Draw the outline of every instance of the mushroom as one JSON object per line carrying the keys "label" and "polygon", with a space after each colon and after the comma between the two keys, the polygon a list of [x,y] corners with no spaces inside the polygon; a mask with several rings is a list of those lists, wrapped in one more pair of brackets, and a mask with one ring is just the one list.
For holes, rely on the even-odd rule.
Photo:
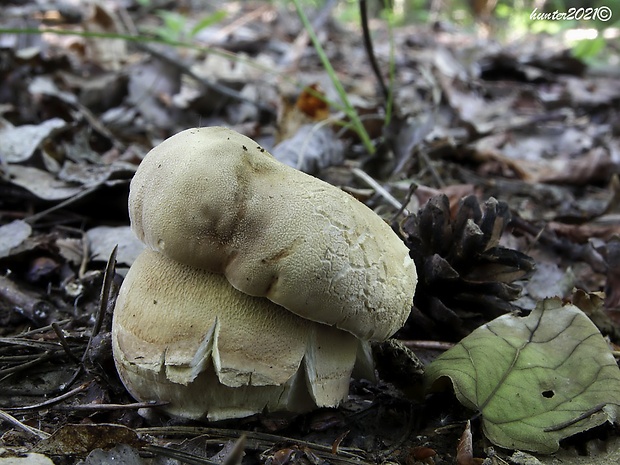
{"label": "mushroom", "polygon": [[410,311],[417,278],[414,264],[404,243],[379,216],[366,206],[338,188],[279,162],[252,140],[234,131],[220,126],[185,130],[169,138],[149,152],[140,165],[132,181],[129,199],[129,212],[133,230],[147,246],[179,262],[224,275],[235,288],[249,295],[264,297],[302,317],[346,330],[363,339],[385,340],[403,325]]}
{"label": "mushroom", "polygon": [[162,400],[168,403],[164,410],[179,417],[219,419],[245,416],[265,410],[301,412],[323,406],[336,406],[347,396],[349,379],[355,365],[371,377],[368,341],[386,339],[404,324],[411,307],[417,279],[415,267],[403,242],[372,210],[339,189],[278,162],[255,142],[229,129],[214,127],[186,130],[164,141],[145,156],[130,185],[129,210],[133,231],[148,246],[131,267],[121,287],[114,313],[112,337],[114,356],[119,374],[130,393],[139,400]]}
{"label": "mushroom", "polygon": [[249,296],[233,288],[223,276],[179,263],[159,253],[147,250],[140,254],[126,275],[115,306],[112,341],[116,364],[122,381],[135,398],[145,401],[154,399],[169,403],[165,408],[171,415],[196,419],[207,417],[212,420],[247,416],[263,410],[301,412],[317,407],[334,407],[348,394],[349,380],[358,355],[364,355],[361,341],[351,334],[325,325],[304,319],[265,299]]}

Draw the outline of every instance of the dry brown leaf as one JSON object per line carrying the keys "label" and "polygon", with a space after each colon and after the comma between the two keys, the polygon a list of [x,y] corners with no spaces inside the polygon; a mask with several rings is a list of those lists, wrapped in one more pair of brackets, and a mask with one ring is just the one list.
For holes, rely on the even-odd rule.
{"label": "dry brown leaf", "polygon": [[61,427],[56,431],[49,438],[42,441],[34,448],[36,452],[46,453],[53,455],[66,455],[83,454],[98,448],[109,448],[121,443],[131,445],[137,447],[143,445],[143,441],[139,439],[137,433],[132,429],[124,426],[111,424],[70,424]]}
{"label": "dry brown leaf", "polygon": [[564,236],[573,242],[581,243],[585,243],[594,238],[602,239],[606,241],[610,239],[615,235],[620,235],[620,224],[614,224],[606,225],[593,223],[577,224],[569,224],[552,221],[546,224],[546,228],[560,236]]}
{"label": "dry brown leaf", "polygon": [[471,428],[471,423],[468,419],[465,429],[462,434],[460,438],[457,446],[457,450],[456,457],[457,465],[475,465],[475,462],[473,454],[473,448]]}
{"label": "dry brown leaf", "polygon": [[[95,37],[91,38],[86,38],[87,48],[87,55],[93,62],[98,63],[111,70],[118,70],[128,57],[127,42],[121,39],[105,39]],[[84,28],[87,32],[100,33],[123,34],[125,30],[117,13],[107,4],[101,0],[95,0],[90,2],[90,13],[87,19],[82,24]]]}
{"label": "dry brown leaf", "polygon": [[276,140],[276,145],[281,142],[294,137],[303,126],[317,123],[329,117],[329,108],[325,102],[319,98],[324,94],[319,84],[315,83],[307,87],[294,99],[289,96],[282,96],[278,112],[278,116]]}

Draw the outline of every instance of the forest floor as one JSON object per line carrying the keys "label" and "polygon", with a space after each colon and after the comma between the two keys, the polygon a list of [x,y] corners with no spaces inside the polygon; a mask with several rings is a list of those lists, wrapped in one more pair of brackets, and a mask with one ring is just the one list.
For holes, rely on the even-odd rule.
{"label": "forest floor", "polygon": [[[563,440],[558,454],[545,457],[495,446],[484,434],[480,415],[462,406],[450,391],[429,396],[422,394],[423,368],[477,327],[508,311],[529,312],[545,298],[558,297],[565,303],[592,302],[580,307],[594,322],[617,357],[620,332],[620,47],[615,29],[596,66],[573,57],[562,35],[531,34],[505,43],[479,33],[445,22],[395,28],[392,44],[384,21],[370,20],[377,65],[388,89],[385,95],[372,68],[359,24],[336,22],[333,1],[322,11],[308,12],[321,43],[369,137],[374,153],[350,126],[340,104],[328,106],[316,94],[336,103],[341,100],[295,11],[272,2],[227,2],[221,18],[185,5],[166,10],[153,3],[118,1],[62,3],[15,2],[3,8],[0,37],[0,463],[168,464],[183,463],[352,464],[381,463],[423,464],[571,464],[618,463],[618,429],[609,422]],[[422,271],[414,313],[393,342],[375,345],[378,381],[352,380],[349,399],[337,409],[324,409],[303,415],[270,414],[212,423],[171,419],[150,404],[136,403],[121,384],[111,359],[110,328],[115,295],[127,269],[143,248],[128,228],[127,200],[130,181],[144,155],[162,140],[188,127],[228,126],[254,139],[278,158],[352,193],[395,227],[411,248],[416,234],[441,235],[489,218],[511,274],[491,276],[479,257],[490,249],[471,252],[474,261],[455,266],[461,299],[428,283],[446,278],[443,270]],[[416,222],[428,200],[445,194],[447,216],[428,224]],[[419,261],[440,253],[439,244],[422,244]],[[158,38],[152,42],[106,38],[105,34]],[[486,274],[485,283],[471,281],[475,272]],[[116,244],[116,267],[106,264]],[[474,195],[476,208],[460,200]],[[386,114],[386,96],[394,104]]]}

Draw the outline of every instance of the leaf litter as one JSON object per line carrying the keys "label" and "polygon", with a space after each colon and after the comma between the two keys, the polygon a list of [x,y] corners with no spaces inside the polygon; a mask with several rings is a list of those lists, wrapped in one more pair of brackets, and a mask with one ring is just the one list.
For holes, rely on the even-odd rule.
{"label": "leaf litter", "polygon": [[[532,450],[532,441],[500,438],[489,431],[484,407],[481,419],[450,399],[423,396],[421,371],[447,347],[467,341],[505,311],[522,311],[500,319],[530,320],[540,299],[558,294],[583,310],[608,339],[607,343],[593,330],[602,358],[620,342],[618,180],[620,149],[618,126],[619,77],[611,70],[600,70],[570,56],[559,37],[532,35],[504,45],[478,37],[451,23],[395,29],[394,111],[388,124],[384,103],[361,42],[359,26],[336,22],[334,1],[310,15],[326,51],[379,150],[370,156],[338,110],[308,99],[309,89],[317,89],[338,105],[340,100],[293,12],[271,4],[230,2],[218,22],[201,29],[202,12],[179,9],[179,37],[190,37],[210,50],[55,34],[1,34],[0,75],[0,361],[1,461],[28,452],[33,460],[46,458],[31,452],[45,441],[57,448],[45,450],[55,463],[102,463],[120,460],[130,463],[358,463],[476,463],[477,457],[518,462],[518,456],[485,448],[485,436],[503,446]],[[126,204],[129,181],[144,154],[163,139],[189,126],[229,125],[271,150],[278,143],[288,162],[343,188],[373,208],[407,238],[423,219],[422,235],[432,232],[451,238],[447,248],[429,238],[418,258],[426,264],[426,281],[418,285],[426,301],[389,346],[377,347],[378,383],[352,380],[349,400],[338,409],[296,417],[256,417],[223,425],[180,425],[130,398],[116,376],[109,345],[110,317],[123,270],[139,250],[128,233]],[[35,7],[27,2],[4,8],[0,27],[33,25],[67,31],[130,33],[161,31],[163,16],[139,2]],[[575,436],[566,435],[589,421],[608,423],[611,407],[600,407],[615,391],[615,385],[568,418],[554,418],[548,432],[564,463],[579,463],[579,453],[602,464],[617,446],[617,428],[600,426]],[[390,54],[385,26],[377,23],[373,32],[379,68],[388,76]],[[106,278],[105,262],[117,243],[119,271]],[[52,437],[83,438],[80,449]],[[592,385],[580,378],[575,388],[590,396]],[[517,403],[511,413],[524,414],[526,403]],[[234,452],[236,443],[246,453],[242,460]],[[464,430],[461,454],[456,449]],[[108,448],[119,441],[130,445]]]}

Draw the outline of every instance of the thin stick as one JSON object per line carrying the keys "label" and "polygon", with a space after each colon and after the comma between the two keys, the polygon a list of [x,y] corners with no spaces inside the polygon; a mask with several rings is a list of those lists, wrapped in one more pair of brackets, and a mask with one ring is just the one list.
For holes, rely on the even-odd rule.
{"label": "thin stick", "polygon": [[[199,75],[191,69],[191,66],[183,61],[175,55],[166,53],[162,50],[151,45],[150,42],[162,43],[157,40],[135,40],[134,45],[140,50],[156,58],[172,67],[180,73],[188,76],[194,80],[204,88],[212,90],[229,97],[238,101],[250,103],[262,111],[275,115],[274,109],[246,97],[242,94],[227,86],[212,81],[205,77]],[[139,32],[132,19],[128,14],[122,14],[121,18],[125,27],[130,33],[129,37],[140,37]],[[229,54],[216,53],[216,49],[209,47],[204,47],[202,50],[232,59],[238,61],[235,55]],[[179,44],[164,41],[165,44],[175,48]]]}
{"label": "thin stick", "polygon": [[589,244],[577,244],[558,237],[553,233],[544,228],[541,229],[535,226],[515,215],[511,219],[509,226],[516,230],[526,233],[534,237],[536,241],[540,242],[541,244],[549,247],[556,252],[567,258],[583,260],[595,271],[601,273],[606,273],[607,267],[605,261],[597,251]]}
{"label": "thin stick", "polygon": [[149,445],[144,448],[144,450],[150,452],[169,458],[176,459],[184,463],[192,465],[220,465],[220,462],[218,462],[183,451],[164,446],[153,445]]}
{"label": "thin stick", "polygon": [[588,410],[575,418],[558,424],[544,429],[543,432],[550,432],[559,431],[575,424],[578,422],[583,420],[591,416],[600,411],[602,411],[606,404],[602,403]]}
{"label": "thin stick", "polygon": [[80,362],[79,358],[78,358],[73,354],[69,345],[62,331],[62,330],[56,322],[53,322],[51,325],[59,340],[65,352],[69,357],[69,358],[78,363]]}
{"label": "thin stick", "polygon": [[[154,427],[136,428],[136,432],[143,434],[174,436],[181,436],[185,437],[194,435],[197,436],[206,435],[215,436],[223,438],[238,438],[244,434],[249,440],[262,441],[269,443],[280,443],[284,442],[294,444],[311,448],[313,451],[328,454],[332,458],[334,458],[331,453],[331,445],[325,445],[297,439],[266,433],[218,428],[206,427],[180,426],[172,426],[168,427]],[[359,464],[364,463],[363,458],[364,451],[358,449],[346,448],[339,448],[339,454],[336,458],[353,462]]]}
{"label": "thin stick", "polygon": [[410,186],[404,202],[402,204],[401,208],[394,214],[390,223],[394,223],[400,215],[408,216],[409,213],[405,214],[405,208],[410,202],[413,195],[419,186],[416,182],[412,182]]}
{"label": "thin stick", "polygon": [[82,258],[80,266],[78,272],[78,277],[81,281],[85,276],[89,260],[89,249],[90,245],[85,231],[82,231]]}
{"label": "thin stick", "polygon": [[50,434],[41,430],[28,426],[21,422],[11,415],[4,411],[0,409],[0,419],[4,420],[34,436],[35,436],[41,439],[46,439],[50,437]]}
{"label": "thin stick", "polygon": [[257,20],[260,16],[269,11],[274,7],[270,4],[266,4],[254,9],[253,9],[248,13],[236,19],[229,24],[223,27],[217,31],[214,35],[214,42],[223,41],[227,36],[248,23]]}
{"label": "thin stick", "polygon": [[141,50],[151,55],[164,62],[175,69],[179,72],[188,76],[205,88],[209,89],[238,101],[245,102],[253,105],[262,111],[275,116],[275,110],[259,102],[247,97],[241,93],[227,86],[211,80],[198,74],[188,65],[175,56],[166,53],[144,42],[136,42],[134,45]]}
{"label": "thin stick", "polygon": [[48,407],[63,401],[84,391],[88,388],[92,381],[89,381],[66,393],[56,397],[40,403],[28,406],[16,407],[5,408],[5,410],[12,411],[24,411],[37,410]]}
{"label": "thin stick", "polygon": [[[46,332],[52,329],[51,325],[46,325],[48,326],[44,326],[18,334],[16,337],[21,338],[30,336]],[[72,319],[65,319],[55,322],[59,326],[63,326],[73,321]],[[4,341],[7,341],[11,338],[0,338]],[[56,346],[56,343],[50,343],[55,346]]]}
{"label": "thin stick", "polygon": [[115,273],[116,259],[118,247],[118,243],[114,247],[107,262],[103,282],[100,298],[100,303],[95,324],[94,325],[88,347],[91,345],[92,338],[98,334],[101,328],[108,304],[112,285]]}
{"label": "thin stick", "polygon": [[405,216],[409,215],[409,211],[405,209],[401,203],[394,197],[373,178],[362,170],[358,168],[352,168],[353,174],[362,180],[370,186],[389,203],[404,214]]}
{"label": "thin stick", "polygon": [[0,371],[0,377],[2,377],[28,369],[41,363],[48,360],[53,357],[53,353],[51,351],[47,351],[35,359],[13,367],[2,369]]}
{"label": "thin stick", "polygon": [[405,347],[419,349],[428,349],[433,350],[446,351],[453,347],[454,347],[454,343],[439,341],[415,340],[399,340]]}
{"label": "thin stick", "polygon": [[70,386],[76,381],[82,370],[86,367],[85,363],[94,339],[99,333],[102,327],[110,296],[111,288],[115,272],[116,257],[118,246],[117,244],[113,249],[106,265],[100,297],[99,307],[96,316],[95,322],[88,342],[82,356],[80,365],[67,385]]}
{"label": "thin stick", "polygon": [[63,208],[83,198],[92,193],[102,186],[98,184],[88,188],[65,200],[45,210],[24,219],[25,222],[32,224],[39,220],[41,218],[55,211]]}
{"label": "thin stick", "polygon": [[430,158],[425,150],[420,150],[418,154],[425,164],[427,169],[429,170],[436,183],[439,188],[445,187],[446,183],[443,180],[435,168]]}
{"label": "thin stick", "polygon": [[160,401],[150,401],[146,402],[139,402],[127,404],[82,404],[67,406],[58,406],[54,407],[54,410],[85,411],[99,411],[122,410],[131,410],[145,408],[151,408],[163,406],[168,404],[168,402]]}
{"label": "thin stick", "polygon": [[384,98],[387,102],[389,98],[389,91],[386,85],[382,74],[379,68],[374,51],[372,40],[370,33],[368,21],[367,3],[366,0],[359,0],[359,4],[361,23],[362,27],[364,48],[365,48],[371,67],[376,77],[382,92]]}

